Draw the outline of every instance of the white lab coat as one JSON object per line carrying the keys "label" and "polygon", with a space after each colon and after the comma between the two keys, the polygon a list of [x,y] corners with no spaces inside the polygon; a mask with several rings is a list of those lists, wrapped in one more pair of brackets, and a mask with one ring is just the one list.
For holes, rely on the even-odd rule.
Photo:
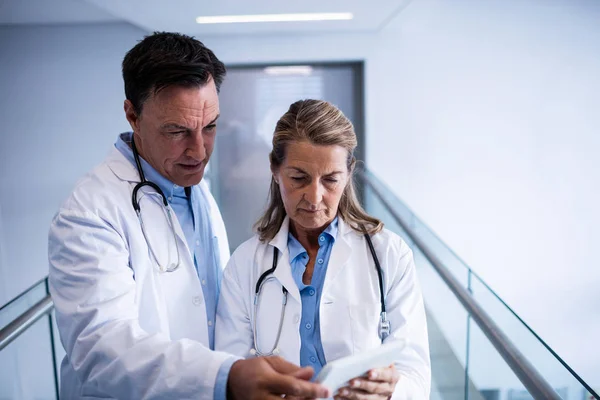
{"label": "white lab coat", "polygon": [[[286,217],[277,235],[267,244],[260,242],[256,236],[242,244],[233,254],[225,270],[218,307],[215,348],[248,358],[254,346],[253,325],[257,324],[260,351],[269,351],[273,346],[279,325],[282,301],[282,284],[289,292],[279,347],[281,356],[298,365],[300,361],[300,324],[302,313],[301,296],[292,275],[287,244],[290,220]],[[377,271],[364,236],[351,228],[339,217],[338,235],[332,249],[323,288],[319,311],[321,339],[326,360],[330,361],[380,346],[381,342],[378,331],[381,306]],[[386,229],[373,236],[373,244],[383,270],[385,298],[388,318],[391,323],[391,334],[385,341],[404,339],[409,343],[395,363],[401,375],[393,399],[428,399],[430,391],[430,363],[427,331],[423,300],[415,269],[412,252],[404,241]],[[262,273],[272,267],[273,245],[280,251],[280,259],[276,272],[263,284],[257,323],[254,313],[254,297],[257,280]]]}
{"label": "white lab coat", "polygon": [[[160,273],[150,254],[131,200],[132,189],[139,180],[138,171],[116,148],[105,161],[80,180],[53,220],[49,235],[50,291],[55,304],[58,327],[66,355],[61,368],[61,399],[115,398],[124,399],[212,399],[216,376],[221,364],[232,355],[211,351],[208,347],[207,319],[202,288],[183,231],[173,211],[173,217],[181,258],[180,269],[170,273]],[[173,237],[158,196],[146,186],[138,196],[149,240],[160,261],[169,259],[167,253],[171,249],[171,260],[175,261]],[[224,225],[219,210],[203,181],[194,191],[209,201],[214,253],[220,269],[229,258],[228,244]]]}

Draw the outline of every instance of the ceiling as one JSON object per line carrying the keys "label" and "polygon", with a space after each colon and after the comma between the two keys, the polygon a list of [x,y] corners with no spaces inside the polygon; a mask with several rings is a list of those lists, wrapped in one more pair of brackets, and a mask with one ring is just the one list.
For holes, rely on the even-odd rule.
{"label": "ceiling", "polygon": [[[197,0],[0,0],[0,24],[73,24],[100,23],[121,21],[130,23],[147,31],[177,31],[195,35],[263,34],[321,33],[326,32],[373,32],[378,30],[407,5],[411,0],[378,0],[375,8],[371,2],[363,0],[304,0],[300,2],[290,2],[278,0],[219,0],[215,1]],[[194,21],[197,16],[258,14],[317,13],[352,12],[355,19],[347,21],[291,22],[221,24],[199,25]]]}
{"label": "ceiling", "polygon": [[95,23],[116,22],[122,20],[110,13],[94,5],[82,0],[0,0],[0,24],[62,24],[85,23]]}

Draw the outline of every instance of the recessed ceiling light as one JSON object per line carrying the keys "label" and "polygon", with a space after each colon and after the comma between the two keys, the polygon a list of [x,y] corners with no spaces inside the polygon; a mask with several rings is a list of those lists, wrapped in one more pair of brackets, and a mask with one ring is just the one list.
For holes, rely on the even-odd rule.
{"label": "recessed ceiling light", "polygon": [[349,20],[353,19],[353,13],[301,13],[299,14],[274,14],[252,15],[240,15],[218,16],[200,16],[195,19],[198,24],[238,23],[263,22],[286,22],[309,21],[345,20]]}
{"label": "recessed ceiling light", "polygon": [[271,75],[310,75],[313,70],[311,66],[297,65],[292,66],[272,66],[264,68],[264,73]]}

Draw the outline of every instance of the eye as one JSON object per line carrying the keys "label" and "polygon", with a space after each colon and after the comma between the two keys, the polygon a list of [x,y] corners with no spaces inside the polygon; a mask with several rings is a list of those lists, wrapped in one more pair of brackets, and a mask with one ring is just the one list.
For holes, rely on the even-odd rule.
{"label": "eye", "polygon": [[180,131],[169,131],[168,134],[171,135],[177,136],[178,135],[182,135],[186,133],[187,133],[187,132],[183,130],[178,130]]}
{"label": "eye", "polygon": [[215,124],[211,124],[205,127],[205,129],[209,131],[212,131],[216,129],[217,125]]}
{"label": "eye", "polygon": [[335,178],[327,177],[329,178],[324,178],[325,181],[329,183],[336,183],[339,181]]}
{"label": "eye", "polygon": [[301,181],[305,179],[304,177],[292,176],[291,179],[295,181]]}

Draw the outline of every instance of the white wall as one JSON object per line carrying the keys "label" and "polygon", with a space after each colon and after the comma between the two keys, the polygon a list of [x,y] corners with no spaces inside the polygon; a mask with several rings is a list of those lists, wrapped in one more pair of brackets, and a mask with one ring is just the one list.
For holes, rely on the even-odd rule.
{"label": "white wall", "polygon": [[51,218],[70,191],[76,180],[106,155],[118,132],[128,129],[122,111],[124,95],[120,64],[125,53],[144,33],[126,24],[102,25],[59,27],[0,27],[0,53],[2,58],[0,78],[2,93],[0,100],[0,121],[2,121],[0,155],[0,205],[4,254],[3,281],[11,282],[0,294],[0,303],[7,301],[47,274],[47,233]]}
{"label": "white wall", "polygon": [[595,1],[446,0],[415,0],[379,37],[375,55],[369,59],[367,83],[368,162],[371,167],[456,251],[582,375],[597,385],[600,369],[597,340],[600,336],[600,272],[596,250],[600,241],[600,165],[598,159],[600,147],[600,73],[600,3]]}

